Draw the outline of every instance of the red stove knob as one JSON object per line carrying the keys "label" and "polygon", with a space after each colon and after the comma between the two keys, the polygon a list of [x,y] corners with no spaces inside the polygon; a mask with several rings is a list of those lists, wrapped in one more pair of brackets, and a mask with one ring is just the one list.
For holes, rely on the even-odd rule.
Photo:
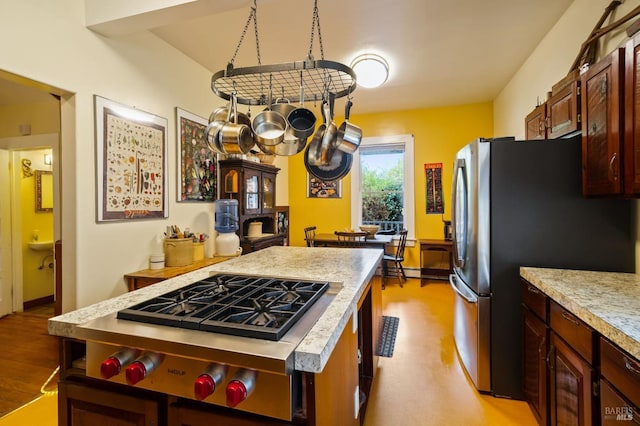
{"label": "red stove knob", "polygon": [[240,369],[226,387],[226,405],[232,408],[236,406],[247,398],[253,390],[255,386],[256,373],[254,370]]}
{"label": "red stove knob", "polygon": [[144,354],[128,366],[125,370],[125,374],[128,385],[135,385],[146,377],[159,365],[162,360],[162,355],[149,352]]}
{"label": "red stove knob", "polygon": [[198,377],[194,383],[194,394],[197,400],[203,400],[213,393],[218,385],[222,382],[227,372],[227,366],[218,364],[212,364]]}
{"label": "red stove knob", "polygon": [[100,370],[101,375],[104,379],[108,379],[120,373],[122,366],[125,365],[135,358],[137,351],[133,349],[128,348],[124,348],[113,354],[108,358],[101,363]]}

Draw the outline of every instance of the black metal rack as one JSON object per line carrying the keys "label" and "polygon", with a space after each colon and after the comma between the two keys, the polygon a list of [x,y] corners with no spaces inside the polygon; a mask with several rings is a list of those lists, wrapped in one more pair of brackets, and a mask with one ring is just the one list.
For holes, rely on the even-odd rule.
{"label": "black metal rack", "polygon": [[350,67],[337,62],[325,60],[315,60],[311,58],[304,61],[239,68],[234,68],[231,64],[225,69],[217,72],[212,76],[211,87],[213,92],[218,96],[229,101],[232,93],[236,93],[238,103],[246,105],[267,105],[271,96],[274,100],[284,98],[293,103],[312,102],[321,101],[329,94],[336,99],[348,95],[356,89],[356,78],[355,73]]}

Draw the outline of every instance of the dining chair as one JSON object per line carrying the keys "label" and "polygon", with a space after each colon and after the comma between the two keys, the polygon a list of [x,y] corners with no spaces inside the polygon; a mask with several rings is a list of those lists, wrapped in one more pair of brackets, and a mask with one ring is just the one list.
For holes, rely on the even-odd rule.
{"label": "dining chair", "polygon": [[312,226],[304,228],[305,236],[307,247],[314,247],[315,245],[314,240],[317,227],[315,226]]}
{"label": "dining chair", "polygon": [[365,232],[355,232],[339,231],[335,231],[335,235],[337,236],[338,240],[338,246],[342,247],[361,248],[366,247],[367,233]]}
{"label": "dining chair", "polygon": [[382,289],[384,289],[386,278],[393,276],[397,276],[401,289],[403,286],[403,282],[407,280],[402,264],[404,260],[404,254],[408,232],[405,228],[398,233],[400,237],[394,254],[384,254],[382,263],[383,269],[383,276]]}

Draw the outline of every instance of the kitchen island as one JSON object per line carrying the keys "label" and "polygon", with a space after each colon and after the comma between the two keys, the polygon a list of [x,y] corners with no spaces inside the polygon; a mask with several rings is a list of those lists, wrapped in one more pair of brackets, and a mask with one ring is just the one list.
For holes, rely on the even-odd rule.
{"label": "kitchen island", "polygon": [[[362,421],[368,392],[376,370],[377,358],[375,351],[381,318],[381,280],[378,270],[383,250],[365,249],[272,247],[176,277],[51,319],[48,332],[61,338],[60,424],[75,424],[73,419],[104,417],[105,423],[114,420],[108,409],[128,407],[126,415],[138,419],[152,417],[159,424],[197,424],[206,422],[236,419],[244,424],[336,424],[338,418],[342,424],[357,424]],[[330,302],[309,326],[290,352],[286,351],[289,338],[275,344],[283,354],[271,362],[274,371],[258,372],[254,393],[235,409],[226,408],[213,397],[202,402],[174,394],[143,389],[145,385],[129,386],[123,381],[107,381],[86,373],[95,370],[88,355],[85,364],[88,326],[111,316],[111,321],[124,322],[115,318],[116,312],[207,278],[213,274],[233,274],[277,277],[291,279],[323,281],[331,283],[332,293]],[[242,346],[255,345],[256,340],[244,337],[232,338],[214,333],[186,330],[177,340],[167,336],[178,336],[177,331],[169,326],[162,330],[172,349],[163,362],[167,365],[177,349],[185,348],[192,339],[195,353],[203,355],[201,359],[194,359],[194,364],[206,363],[205,354],[217,354],[221,351],[213,344],[212,349],[199,347],[198,339]],[[264,414],[258,407],[272,404],[268,401],[259,402],[267,387],[266,383],[272,376],[276,382],[289,383],[291,398],[289,416]],[[127,342],[132,348],[148,340],[142,331],[139,335],[120,336],[119,342]],[[251,359],[246,353],[239,351],[237,359]],[[86,398],[94,390],[100,397]],[[270,342],[258,342],[258,346],[274,344]],[[309,314],[305,314],[300,322],[305,322]],[[231,371],[238,367],[229,362]],[[186,375],[181,369],[176,375]],[[232,360],[237,358],[229,356],[224,360]]]}

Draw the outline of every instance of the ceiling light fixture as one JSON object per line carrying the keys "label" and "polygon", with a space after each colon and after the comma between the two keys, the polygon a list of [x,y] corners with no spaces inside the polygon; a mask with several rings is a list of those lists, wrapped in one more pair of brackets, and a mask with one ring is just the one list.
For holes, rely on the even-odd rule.
{"label": "ceiling light fixture", "polygon": [[389,75],[389,66],[386,60],[382,57],[376,54],[364,54],[357,57],[352,61],[351,66],[357,77],[357,85],[367,88],[374,88],[380,86],[386,81]]}

